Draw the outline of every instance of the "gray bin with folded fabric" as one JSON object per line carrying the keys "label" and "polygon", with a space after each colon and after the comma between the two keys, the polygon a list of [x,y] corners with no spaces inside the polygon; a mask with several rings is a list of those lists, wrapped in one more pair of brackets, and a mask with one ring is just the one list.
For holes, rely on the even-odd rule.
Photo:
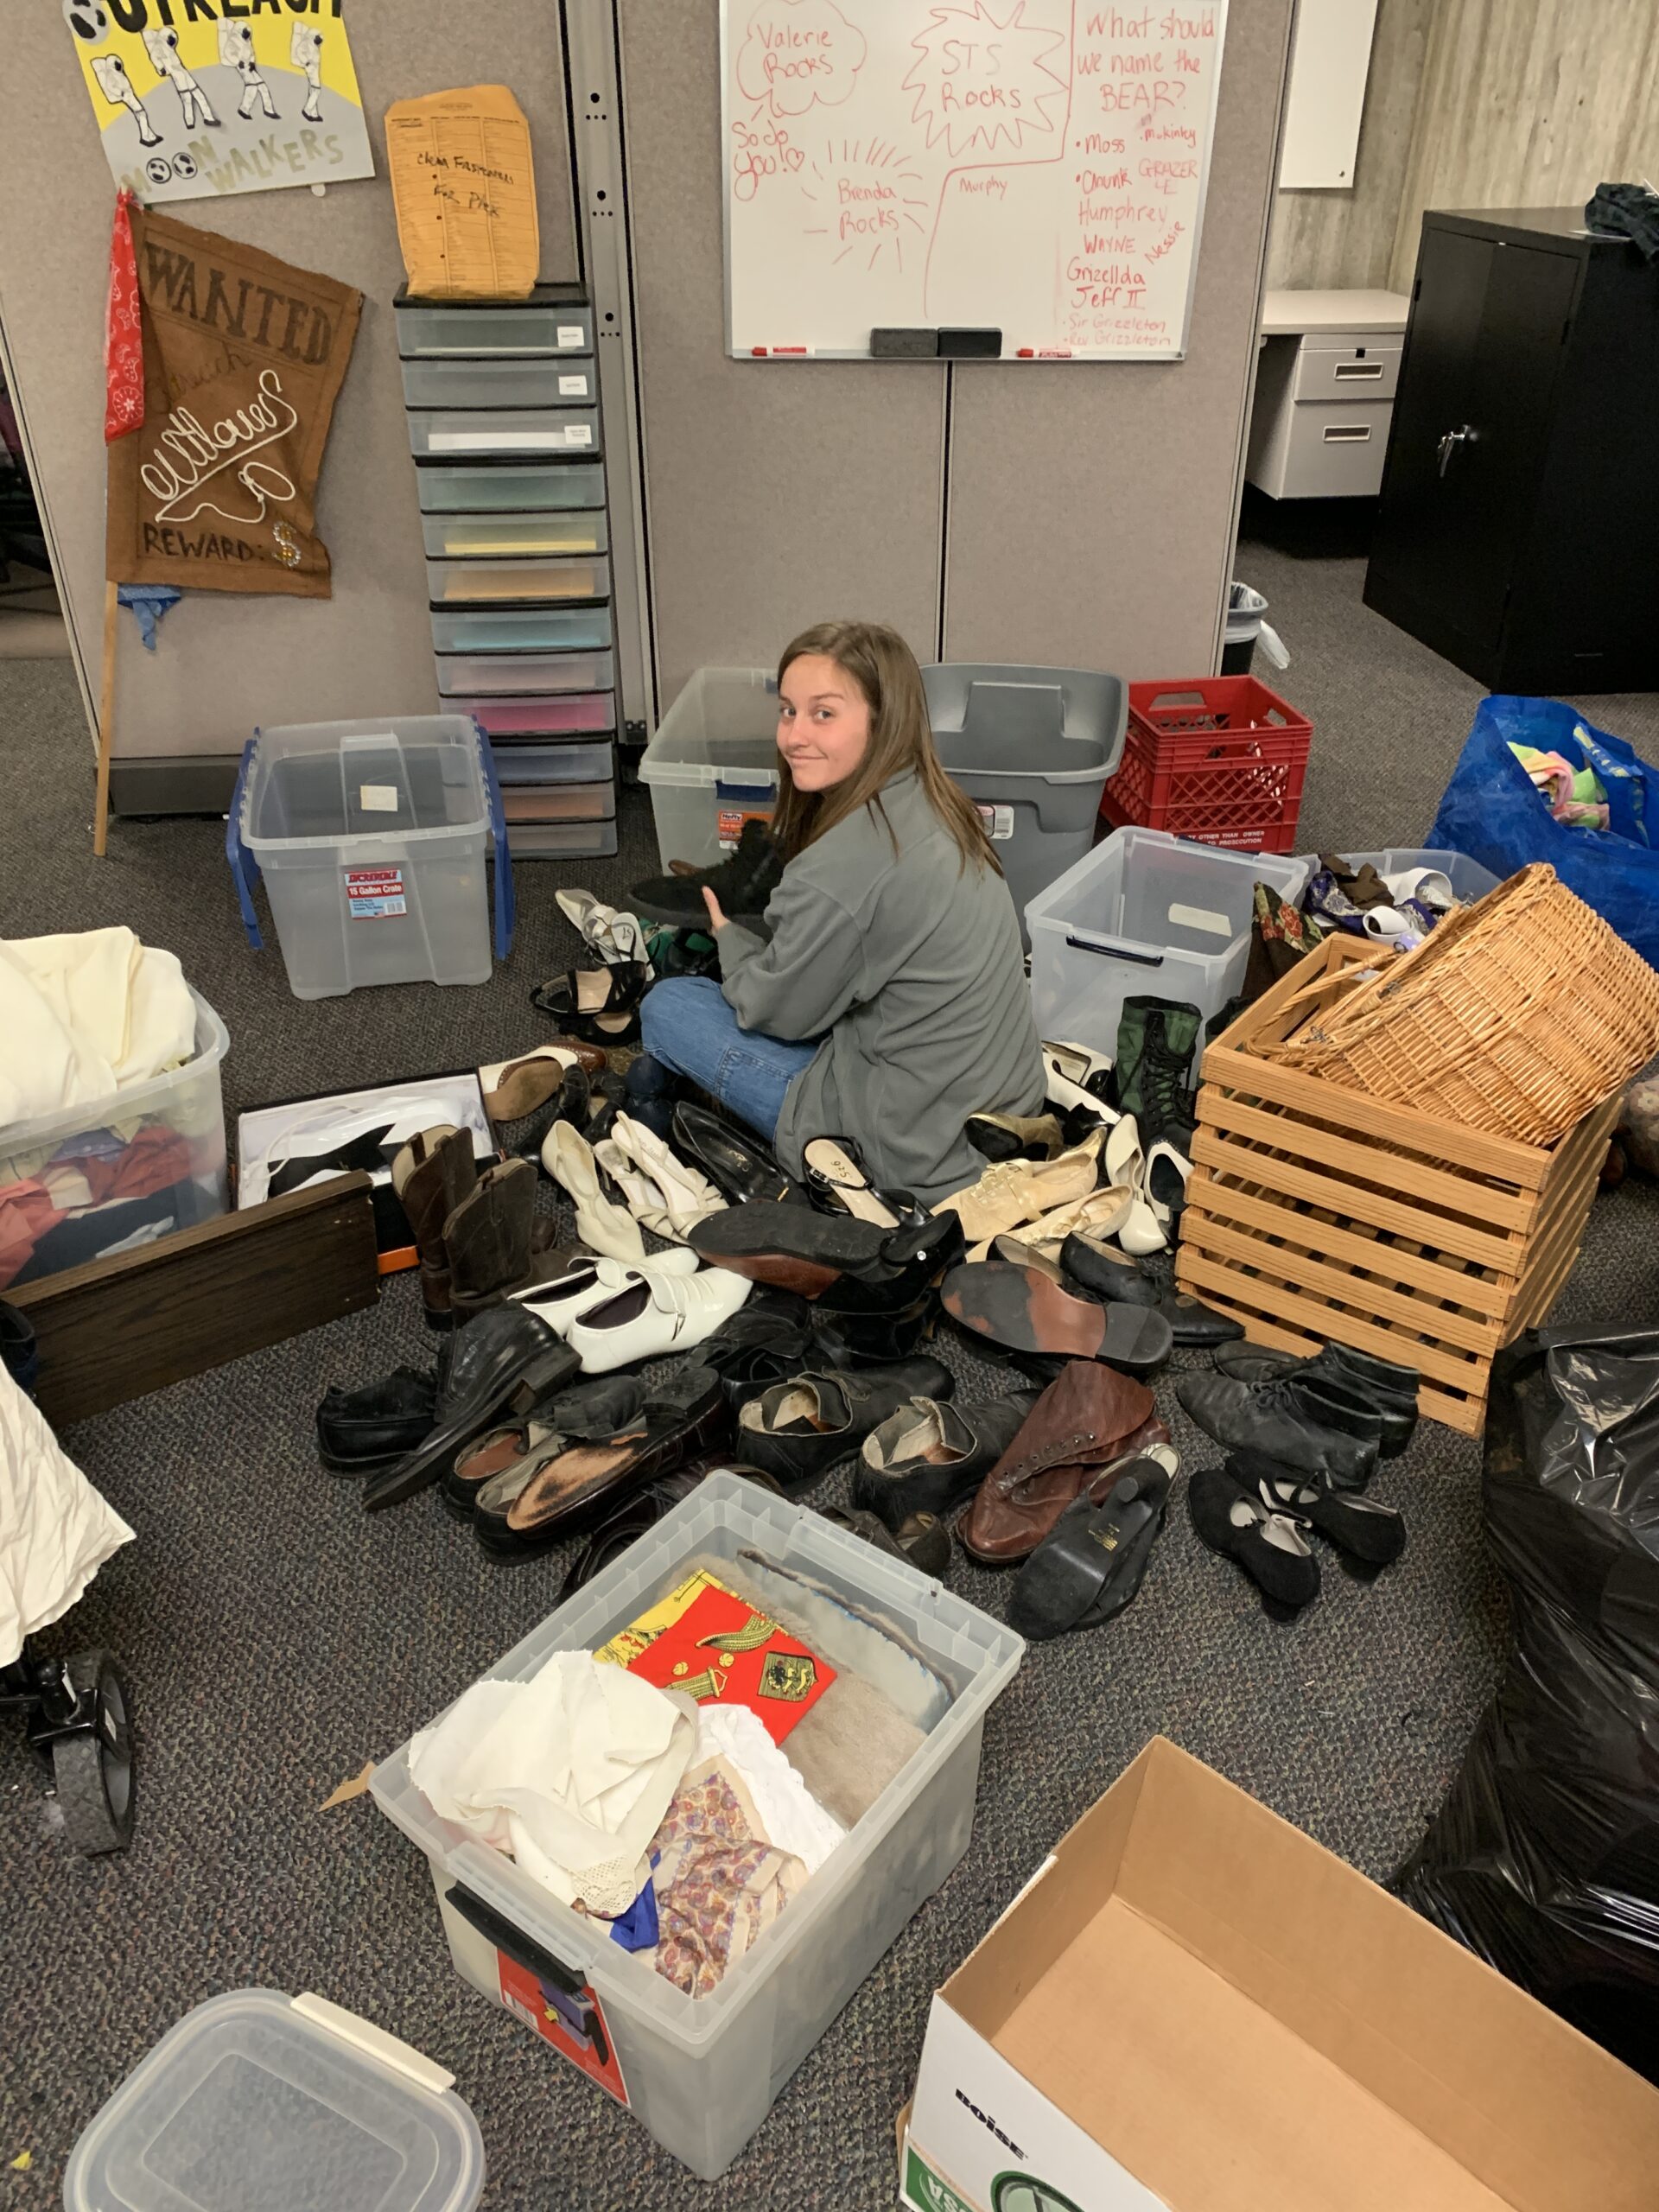
{"label": "gray bin with folded fabric", "polygon": [[1095,837],[1102,792],[1122,758],[1127,721],[1128,687],[1118,676],[1089,670],[1015,664],[943,664],[925,668],[923,678],[935,743],[945,770],[980,810],[1024,926],[1024,906],[1087,853]]}

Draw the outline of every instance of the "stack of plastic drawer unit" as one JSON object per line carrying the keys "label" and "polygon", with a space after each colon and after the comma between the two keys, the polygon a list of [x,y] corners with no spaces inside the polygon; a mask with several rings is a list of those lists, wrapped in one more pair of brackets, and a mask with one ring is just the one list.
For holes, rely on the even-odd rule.
{"label": "stack of plastic drawer unit", "polygon": [[422,301],[397,294],[396,323],[423,524],[438,684],[446,711],[474,715],[493,744],[512,859],[611,855],[616,851],[614,742],[616,724],[608,524],[592,308],[577,286],[542,283],[527,301]]}

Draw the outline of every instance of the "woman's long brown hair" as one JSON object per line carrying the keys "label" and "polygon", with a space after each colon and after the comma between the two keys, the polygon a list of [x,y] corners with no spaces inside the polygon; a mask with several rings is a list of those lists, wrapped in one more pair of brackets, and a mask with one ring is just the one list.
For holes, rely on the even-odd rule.
{"label": "woman's long brown hair", "polygon": [[925,795],[967,861],[1002,873],[977,810],[945,773],[933,744],[920,669],[911,649],[895,632],[884,626],[856,621],[836,621],[816,626],[795,637],[781,655],[777,675],[780,687],[792,663],[805,656],[823,656],[833,661],[856,685],[870,709],[870,737],[861,762],[844,781],[821,792],[798,792],[785,760],[779,755],[779,798],[772,820],[772,835],[788,860],[867,804],[879,811],[893,836],[879,793],[893,777],[913,770]]}

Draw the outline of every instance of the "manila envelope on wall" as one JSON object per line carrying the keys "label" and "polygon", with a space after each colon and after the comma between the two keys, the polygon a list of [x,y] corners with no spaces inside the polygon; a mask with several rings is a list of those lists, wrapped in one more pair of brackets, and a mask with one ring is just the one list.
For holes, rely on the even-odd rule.
{"label": "manila envelope on wall", "polygon": [[110,581],[244,593],[330,596],[330,559],[315,529],[315,495],[333,411],[353,352],[363,296],[331,278],[296,269],[262,251],[136,207],[130,213],[143,324],[143,422],[109,445],[106,572]]}

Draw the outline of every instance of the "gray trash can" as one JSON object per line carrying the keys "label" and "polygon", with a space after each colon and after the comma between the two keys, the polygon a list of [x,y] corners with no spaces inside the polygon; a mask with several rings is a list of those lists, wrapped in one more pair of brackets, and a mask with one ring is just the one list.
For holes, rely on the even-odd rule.
{"label": "gray trash can", "polygon": [[1022,921],[1026,905],[1087,853],[1095,837],[1102,792],[1122,757],[1127,719],[1127,687],[1119,677],[1095,671],[1013,664],[943,664],[923,669],[924,683],[934,738],[944,767],[981,810]]}

